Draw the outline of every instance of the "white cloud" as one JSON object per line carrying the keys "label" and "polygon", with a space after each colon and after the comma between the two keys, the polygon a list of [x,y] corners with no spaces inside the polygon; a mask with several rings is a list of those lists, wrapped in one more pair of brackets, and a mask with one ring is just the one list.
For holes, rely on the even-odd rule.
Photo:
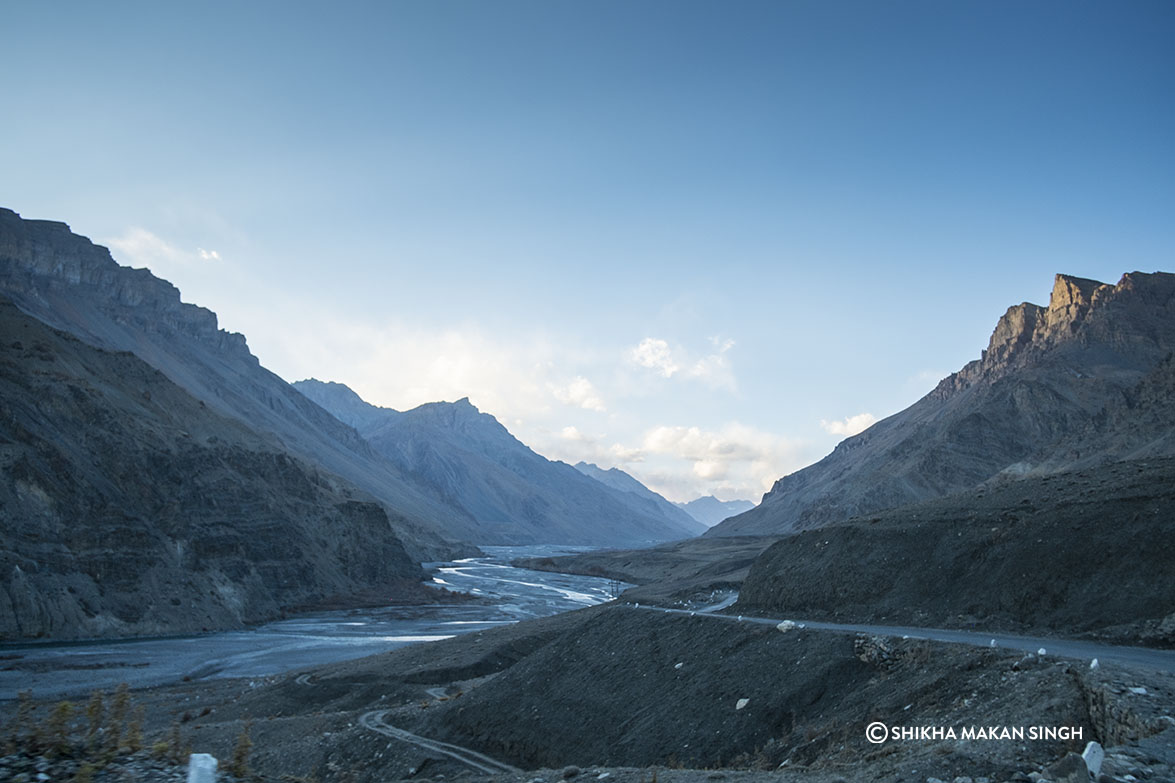
{"label": "white cloud", "polygon": [[184,253],[153,233],[142,228],[132,227],[121,236],[105,240],[106,244],[115,251],[114,255],[122,262],[135,266],[143,266],[151,268],[160,263],[169,264],[183,261]]}
{"label": "white cloud", "polygon": [[[658,486],[653,488],[674,495],[678,499],[689,499],[714,492],[719,482],[725,493],[755,499],[768,489],[778,478],[802,465],[803,449],[801,444],[732,421],[716,430],[679,426],[659,426],[647,431],[641,444],[641,452],[657,463],[657,469],[641,474]],[[677,466],[688,467],[686,472]]]}
{"label": "white cloud", "polygon": [[194,251],[185,250],[175,246],[159,236],[141,227],[132,227],[121,236],[101,240],[112,250],[112,254],[120,263],[136,267],[145,267],[158,277],[174,283],[187,270],[208,261],[221,261],[220,252],[197,247]]}
{"label": "white cloud", "polygon": [[735,391],[737,386],[727,353],[736,343],[731,339],[710,338],[713,349],[710,353],[700,356],[693,355],[684,348],[672,346],[664,339],[647,337],[628,352],[627,359],[636,365],[650,369],[665,378],[679,377],[699,380],[712,387]]}
{"label": "white cloud", "polygon": [[581,376],[577,376],[568,384],[562,386],[550,385],[551,392],[560,402],[593,411],[604,412],[606,408],[601,398],[591,382]]}
{"label": "white cloud", "polygon": [[672,352],[668,343],[664,340],[650,337],[642,340],[629,354],[630,359],[638,365],[655,370],[664,377],[669,378],[679,371],[680,367],[672,357]]}
{"label": "white cloud", "polygon": [[729,470],[727,464],[718,460],[709,459],[695,461],[691,471],[701,479],[710,480],[724,479],[728,476]]}
{"label": "white cloud", "polygon": [[619,443],[615,443],[609,448],[608,453],[619,463],[638,463],[644,461],[645,457],[645,453],[642,449],[638,448],[627,447]]}
{"label": "white cloud", "polygon": [[577,442],[586,442],[588,438],[574,426],[565,426],[560,432],[560,436],[566,440]]}
{"label": "white cloud", "polygon": [[835,421],[821,420],[819,425],[828,433],[842,437],[848,437],[858,434],[873,425],[877,420],[873,414],[866,412]]}

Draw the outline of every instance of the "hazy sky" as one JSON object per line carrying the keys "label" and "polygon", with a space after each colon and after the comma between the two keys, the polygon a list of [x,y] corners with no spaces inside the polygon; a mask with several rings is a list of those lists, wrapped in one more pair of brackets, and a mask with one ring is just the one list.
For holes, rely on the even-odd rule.
{"label": "hazy sky", "polygon": [[1045,303],[1056,271],[1114,281],[1125,271],[1175,268],[1175,2],[839,2],[442,1],[349,3],[5,3],[0,114],[0,204],[31,218],[59,219],[110,248],[121,263],[150,268],[247,338],[264,365],[291,381],[309,376],[346,383],[371,402],[398,408],[466,396],[547,457],[622,467],[672,499],[758,497],[774,479],[825,455],[845,434],[905,407],[980,352],[1004,309],[1023,300]]}

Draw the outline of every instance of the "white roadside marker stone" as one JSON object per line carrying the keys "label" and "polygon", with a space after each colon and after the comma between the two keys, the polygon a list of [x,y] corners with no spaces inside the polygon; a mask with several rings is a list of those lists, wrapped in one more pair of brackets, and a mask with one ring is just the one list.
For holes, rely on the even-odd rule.
{"label": "white roadside marker stone", "polygon": [[203,753],[190,753],[187,783],[216,783],[218,762],[216,758],[209,754]]}

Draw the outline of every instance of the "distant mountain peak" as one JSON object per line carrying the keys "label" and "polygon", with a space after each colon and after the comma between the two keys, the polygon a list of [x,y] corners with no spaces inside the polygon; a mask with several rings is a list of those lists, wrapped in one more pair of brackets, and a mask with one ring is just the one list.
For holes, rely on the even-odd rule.
{"label": "distant mountain peak", "polygon": [[[561,462],[546,460],[512,435],[493,415],[479,411],[466,396],[454,402],[431,402],[403,412],[367,405],[344,385],[301,381],[294,386],[323,407],[354,427],[377,451],[463,509],[476,523],[462,532],[481,544],[566,543],[597,545],[635,545],[686,537],[702,531],[691,519],[659,496],[655,496],[665,506],[659,509],[652,498],[636,495],[629,486],[620,491]],[[654,494],[621,471],[615,471],[649,496]]]}
{"label": "distant mountain peak", "polygon": [[741,500],[721,501],[713,495],[707,495],[688,502],[675,504],[707,527],[712,527],[725,519],[754,508],[755,504],[747,500]]}

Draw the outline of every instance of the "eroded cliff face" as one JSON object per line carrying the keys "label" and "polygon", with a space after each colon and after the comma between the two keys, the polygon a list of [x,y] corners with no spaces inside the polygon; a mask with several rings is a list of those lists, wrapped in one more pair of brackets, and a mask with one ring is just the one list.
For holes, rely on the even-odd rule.
{"label": "eroded cliff face", "polygon": [[[1058,274],[1047,308],[1025,302],[1010,308],[999,320],[983,355],[943,381],[929,394],[909,408],[840,443],[828,458],[779,480],[757,508],[717,525],[708,535],[770,534],[823,526],[859,515],[938,497],[973,487],[994,477],[1057,471],[1135,455],[1142,449],[1152,455],[1175,454],[1172,409],[1154,405],[1130,407],[1129,403],[1175,348],[1175,274],[1134,272],[1124,275],[1116,285]],[[1134,427],[1130,422],[1143,415],[1147,422]]]}
{"label": "eroded cliff face", "polygon": [[99,350],[48,327],[0,298],[0,638],[77,638],[190,632],[229,628],[276,617],[288,608],[373,590],[386,592],[389,598],[414,584],[423,575],[394,534],[384,508],[339,480],[302,462],[232,418],[224,417],[130,353]]}
{"label": "eroded cliff face", "polygon": [[1025,303],[1011,307],[999,321],[981,358],[966,365],[962,370],[943,380],[934,393],[941,397],[980,382],[991,383],[1012,372],[1034,366],[1056,366],[1066,362],[1086,362],[1093,373],[1106,363],[1104,353],[1110,350],[1119,353],[1109,363],[1134,371],[1143,371],[1172,349],[1175,330],[1175,275],[1164,273],[1135,273],[1124,274],[1117,285],[1057,274],[1048,307]]}
{"label": "eroded cliff face", "polygon": [[144,269],[131,269],[120,266],[112,257],[108,249],[72,232],[66,223],[37,220],[23,220],[13,211],[0,208],[0,292],[13,299],[26,301],[41,320],[66,331],[86,330],[92,341],[104,347],[119,348],[100,321],[87,322],[76,310],[72,313],[56,311],[54,305],[59,297],[80,295],[91,300],[97,309],[137,329],[160,334],[174,333],[192,338],[248,364],[257,365],[257,360],[248,350],[244,336],[219,329],[216,315],[205,308],[182,302],[178,289]]}

